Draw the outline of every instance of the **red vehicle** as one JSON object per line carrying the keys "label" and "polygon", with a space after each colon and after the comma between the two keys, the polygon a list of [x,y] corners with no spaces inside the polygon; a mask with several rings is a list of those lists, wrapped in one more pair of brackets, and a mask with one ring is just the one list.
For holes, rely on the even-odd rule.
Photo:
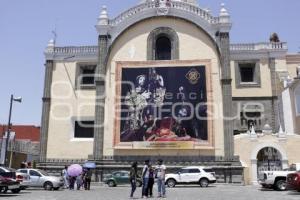
{"label": "red vehicle", "polygon": [[287,179],[288,188],[292,190],[298,190],[296,191],[300,192],[300,171],[299,171],[295,173],[288,174]]}

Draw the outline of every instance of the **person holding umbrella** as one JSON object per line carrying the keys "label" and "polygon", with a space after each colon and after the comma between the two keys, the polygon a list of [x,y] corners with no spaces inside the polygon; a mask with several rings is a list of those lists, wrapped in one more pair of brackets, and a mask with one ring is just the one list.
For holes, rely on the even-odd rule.
{"label": "person holding umbrella", "polygon": [[90,190],[90,186],[92,177],[92,169],[95,169],[96,168],[96,164],[92,162],[87,162],[82,166],[85,168],[84,179],[84,186],[85,190]]}
{"label": "person holding umbrella", "polygon": [[73,164],[68,167],[67,172],[69,176],[69,184],[70,184],[69,186],[70,190],[74,190],[75,183],[76,181],[76,177],[81,175],[83,171],[83,168],[78,164]]}

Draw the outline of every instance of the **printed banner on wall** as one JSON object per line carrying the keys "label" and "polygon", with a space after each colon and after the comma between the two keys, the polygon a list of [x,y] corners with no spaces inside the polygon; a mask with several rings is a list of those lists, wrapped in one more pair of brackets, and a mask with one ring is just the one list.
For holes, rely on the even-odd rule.
{"label": "printed banner on wall", "polygon": [[122,82],[119,93],[121,103],[119,115],[120,119],[118,130],[120,130],[120,143],[126,143],[132,142],[132,148],[143,149],[193,149],[195,143],[207,142],[208,138],[207,106],[206,71],[205,66],[179,66],[181,67],[174,66],[170,67],[160,67],[122,68],[120,73]]}

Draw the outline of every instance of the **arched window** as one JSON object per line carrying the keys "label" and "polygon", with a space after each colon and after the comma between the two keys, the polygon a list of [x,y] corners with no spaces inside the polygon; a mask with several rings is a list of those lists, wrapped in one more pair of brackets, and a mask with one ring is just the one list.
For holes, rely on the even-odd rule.
{"label": "arched window", "polygon": [[150,60],[172,60],[179,59],[179,39],[177,33],[172,29],[168,27],[161,27],[157,28],[152,31],[151,32],[148,37],[147,52],[147,59]]}
{"label": "arched window", "polygon": [[156,52],[155,59],[156,60],[170,60],[172,59],[171,54],[171,42],[169,38],[165,36],[160,36],[156,39],[155,54]]}

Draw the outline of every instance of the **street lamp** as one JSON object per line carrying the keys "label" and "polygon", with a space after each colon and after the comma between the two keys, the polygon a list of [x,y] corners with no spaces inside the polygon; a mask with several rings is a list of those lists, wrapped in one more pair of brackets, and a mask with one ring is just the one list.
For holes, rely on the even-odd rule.
{"label": "street lamp", "polygon": [[10,105],[9,116],[7,128],[7,135],[5,145],[6,143],[5,148],[5,154],[4,161],[6,164],[6,166],[8,166],[10,162],[8,162],[8,146],[10,137],[11,125],[11,118],[13,102],[15,101],[20,103],[22,102],[22,98],[20,97],[14,97],[12,94],[10,100]]}

